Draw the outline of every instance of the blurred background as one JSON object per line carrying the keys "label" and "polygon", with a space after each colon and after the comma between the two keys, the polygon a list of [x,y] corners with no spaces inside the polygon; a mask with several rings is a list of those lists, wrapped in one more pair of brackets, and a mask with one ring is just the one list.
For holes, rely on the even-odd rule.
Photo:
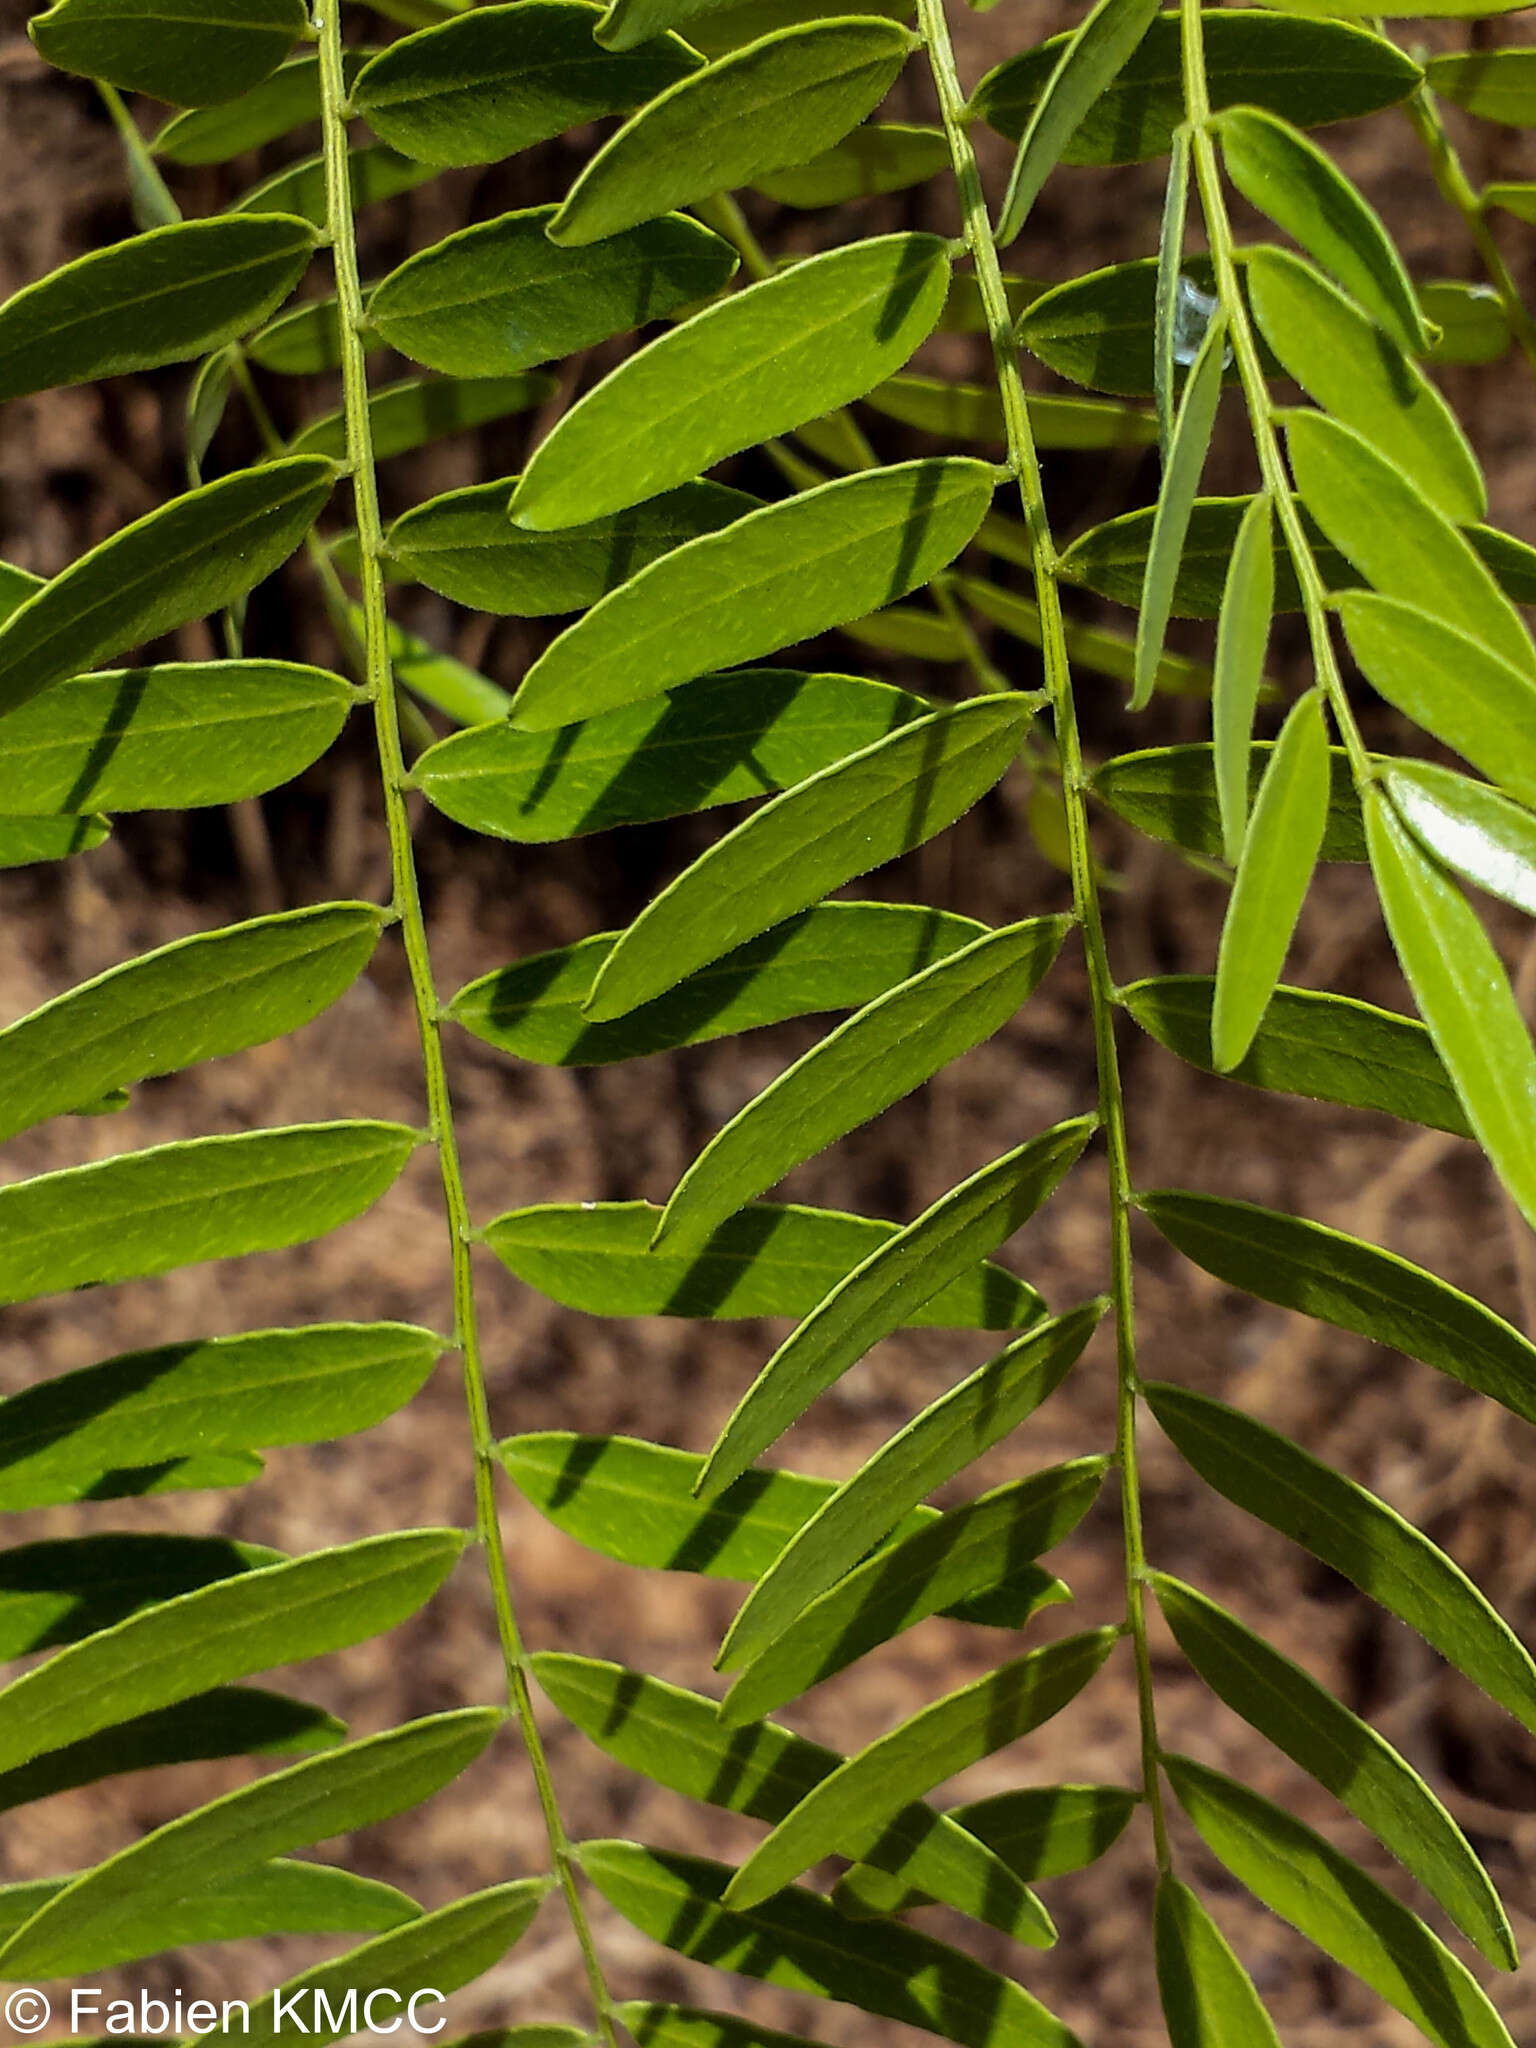
{"label": "blurred background", "polygon": [[[1137,1286],[1144,1370],[1230,1399],[1373,1487],[1457,1556],[1529,1640],[1536,1631],[1536,1464],[1524,1426],[1420,1365],[1229,1293],[1144,1233]],[[231,811],[124,817],[105,846],[67,863],[0,875],[0,1022],[155,944],[274,908],[389,890],[369,730],[357,717],[330,754],[285,791]],[[1187,1069],[1123,1027],[1137,1179],[1225,1192],[1340,1225],[1430,1266],[1530,1330],[1536,1317],[1534,1247],[1470,1144],[1368,1115],[1253,1093]],[[1145,1478],[1150,1556],[1230,1605],[1367,1715],[1432,1779],[1487,1860],[1524,1943],[1536,1934],[1536,1753],[1521,1732],[1341,1581],[1204,1490],[1147,1423]],[[824,1028],[811,1021],[617,1068],[577,1072],[522,1066],[453,1031],[450,1052],[476,1218],[540,1200],[665,1196],[702,1142]],[[334,1316],[451,1323],[432,1161],[422,1154],[375,1212],[313,1247],[8,1310],[0,1320],[0,1392],[127,1348]],[[545,1303],[483,1256],[480,1279],[497,1432],[582,1427],[704,1449],[782,1332],[769,1325],[586,1320]],[[422,1118],[414,1028],[398,949],[387,938],[364,979],[296,1038],[142,1087],[115,1118],[57,1120],[6,1148],[7,1179],[186,1136],[343,1115]],[[1091,1038],[1073,949],[1007,1030],[785,1184],[789,1197],[905,1220],[1003,1148],[1092,1102]],[[17,1516],[15,1540],[127,1527],[217,1531],[298,1551],[403,1525],[472,1519],[467,1428],[452,1359],[408,1412],[356,1439],[273,1454],[266,1479],[240,1490]],[[718,814],[551,848],[500,847],[423,811],[417,841],[443,991],[513,958],[621,925],[723,827]],[[13,402],[0,422],[0,556],[45,575],[182,486],[188,371],[176,370]],[[0,8],[0,296],[131,228],[119,142],[92,90],[34,59],[15,0]],[[571,1544],[507,1490],[505,1529],[525,1634],[703,1688],[735,1591],[721,1583],[625,1570]],[[1100,1864],[1046,1888],[1063,1938],[1049,1955],[967,1936],[1096,2044],[1161,2042],[1150,1964],[1150,1844],[1142,1817]],[[526,1762],[510,1733],[470,1777],[418,1812],[327,1851],[434,1904],[547,1861]],[[390,1636],[276,1681],[323,1701],[361,1733],[501,1691],[489,1606],[473,1556],[422,1617]],[[945,837],[851,893],[931,901],[996,923],[1062,907],[1069,893],[1020,770]],[[1419,2036],[1238,1892],[1185,1831],[1179,1846],[1295,2048],[1398,2048]],[[1224,887],[1105,817],[1098,828],[1117,978],[1212,968]],[[74,1870],[253,1771],[240,1761],[123,1778],[8,1814],[0,1843],[0,1881]],[[888,1341],[817,1405],[781,1453],[799,1468],[839,1477],[989,1349],[983,1337],[917,1331]],[[999,1657],[996,1638],[934,1618],[811,1695],[785,1718],[825,1743],[854,1748]],[[365,280],[465,223],[561,196],[591,145],[588,130],[486,170],[450,172],[361,215]],[[1163,166],[1058,172],[1010,263],[1049,281],[1155,248]],[[1165,1742],[1236,1774],[1325,1830],[1407,1897],[1395,1867],[1330,1801],[1206,1694],[1160,1637],[1157,1681]],[[570,1829],[735,1856],[758,1831],[625,1776],[551,1714],[548,1738]],[[970,1798],[1022,1783],[1135,1779],[1137,1724],[1129,1659],[1118,1656],[1068,1714],[948,1788]],[[846,2048],[927,2037],[677,1962],[595,1903],[602,1945],[622,1992],[727,2006]],[[1408,121],[1392,112],[1330,135],[1388,218],[1418,279],[1477,277],[1462,225],[1439,199]],[[1536,381],[1513,355],[1444,379],[1488,469],[1496,522],[1536,541]],[[1407,1007],[1363,870],[1321,870],[1286,979]],[[385,515],[449,488],[513,473],[555,414],[624,350],[591,350],[546,407],[384,465]],[[1105,1283],[1102,1168],[1092,1156],[1005,1255],[1061,1309]],[[502,1965],[454,2003],[463,2026],[584,2014],[576,1948],[554,1903]],[[1102,1334],[1073,1378],[964,1490],[1113,1443],[1113,1364]],[[896,227],[956,228],[944,185],[810,214],[749,196],[752,225],[773,252],[809,251]],[[491,619],[415,591],[396,599],[402,624],[509,688],[550,635],[547,623]],[[1052,514],[1062,539],[1156,495],[1156,455],[1127,451],[1047,458]],[[253,1998],[322,1948],[292,1941],[186,1953],[104,1981]],[[1108,1498],[1052,1560],[1077,1597],[1035,1623],[1035,1640],[1120,1616],[1118,1521]],[[340,664],[302,556],[252,600],[249,651]],[[1169,697],[1132,722],[1120,687],[1084,671],[1078,689],[1090,754],[1206,736],[1203,704]],[[965,83],[1073,17],[1007,0],[955,23]],[[832,634],[792,658],[961,696],[960,665],[921,666]],[[315,137],[170,178],[187,213],[217,211]],[[1525,137],[1448,111],[1475,181],[1536,175]],[[285,434],[337,402],[330,379],[265,378],[262,390]],[[1250,486],[1245,425],[1229,397],[1209,489]],[[1526,997],[1536,993],[1536,953],[1512,912],[1485,906]],[[260,457],[257,437],[234,405],[209,457],[211,474]],[[979,341],[946,334],[915,365],[986,379]],[[885,459],[934,452],[942,443],[867,412],[861,421]],[[1039,681],[1034,654],[978,621],[989,655],[1020,688]],[[1536,1978],[1501,1988],[1515,2040],[1536,2045]],[[884,118],[933,120],[925,74],[911,65]],[[1508,221],[1503,244],[1519,281],[1532,284],[1533,229]],[[1271,654],[1277,677],[1301,673],[1299,626],[1282,621]],[[201,660],[217,650],[202,625],[156,651]],[[780,488],[757,457],[723,472],[745,488]],[[1391,714],[1364,704],[1368,736],[1394,745]],[[1130,615],[1073,600],[1074,614],[1127,629]],[[1492,26],[1498,42],[1534,38],[1520,15]],[[1005,172],[1005,145],[981,131],[990,177]],[[1175,644],[1208,654],[1208,633],[1183,627]]]}

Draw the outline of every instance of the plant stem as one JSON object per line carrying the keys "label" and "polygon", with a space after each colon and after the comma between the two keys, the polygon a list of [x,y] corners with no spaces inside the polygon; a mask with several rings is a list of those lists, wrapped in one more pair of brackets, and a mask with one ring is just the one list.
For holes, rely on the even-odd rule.
{"label": "plant stem", "polygon": [[959,194],[965,242],[974,262],[1003,408],[1011,469],[1016,477],[1030,548],[1042,629],[1042,655],[1057,744],[1067,825],[1074,906],[1084,937],[1100,1111],[1108,1158],[1111,1285],[1117,1347],[1117,1456],[1121,1474],[1126,1607],[1136,1666],[1143,1788],[1152,1819],[1159,1869],[1169,1867],[1169,1846],[1162,1794],[1150,1649],[1146,1629],[1146,1564],[1138,1462],[1139,1383],[1136,1362],[1130,1209],[1132,1192],[1123,1093],[1115,1034],[1115,999],[1091,844],[1083,761],[1057,576],[1057,557],[1044,502],[1042,480],[1003,277],[978,167],[963,118],[964,102],[942,0],[919,0],[919,26],[927,47]]}
{"label": "plant stem", "polygon": [[351,204],[339,0],[316,0],[329,226],[338,296],[347,443],[358,535],[366,687],[373,709],[391,856],[394,908],[399,918],[418,1024],[432,1137],[437,1153],[450,1236],[455,1326],[474,1446],[476,1527],[485,1554],[510,1702],[532,1767],[556,1876],[563,1891],[604,2038],[616,2048],[612,2006],[577,1883],[573,1859],[534,1714],[528,1663],[518,1628],[502,1542],[497,1501],[498,1465],[482,1362],[471,1262],[471,1227],[441,1037],[440,1006],[433,975],[405,798],[406,773],[388,635],[387,602],[381,563],[383,540],[369,415],[367,369],[359,332],[364,317]]}
{"label": "plant stem", "polygon": [[1220,304],[1226,316],[1263,482],[1277,513],[1300,587],[1316,676],[1329,704],[1358,789],[1373,781],[1373,769],[1345,690],[1330,631],[1328,597],[1291,483],[1276,431],[1275,414],[1246,299],[1237,272],[1234,241],[1211,131],[1200,0],[1180,0],[1185,107],[1191,129],[1195,171]]}
{"label": "plant stem", "polygon": [[1441,117],[1437,102],[1427,86],[1421,86],[1406,104],[1405,111],[1428,154],[1434,179],[1443,197],[1461,214],[1498,297],[1511,331],[1532,367],[1536,369],[1536,326],[1498,246],[1479,197],[1468,176]]}

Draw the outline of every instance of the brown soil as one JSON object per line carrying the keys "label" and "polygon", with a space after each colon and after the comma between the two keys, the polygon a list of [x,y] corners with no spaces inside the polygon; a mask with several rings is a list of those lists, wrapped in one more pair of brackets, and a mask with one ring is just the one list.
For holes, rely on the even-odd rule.
{"label": "brown soil", "polygon": [[[1423,1367],[1230,1294],[1145,1235],[1137,1290],[1147,1372],[1222,1393],[1375,1488],[1460,1558],[1527,1637],[1536,1626],[1536,1476],[1520,1426]],[[1531,1245],[1472,1148],[1455,1140],[1205,1081],[1128,1030],[1124,1046],[1138,1177],[1223,1191],[1342,1225],[1421,1261],[1528,1326],[1536,1303]],[[388,891],[385,848],[360,729],[294,788],[241,813],[129,819],[89,858],[0,878],[0,1006],[6,1018],[148,946],[274,905]],[[1229,1603],[1374,1721],[1434,1781],[1488,1860],[1523,1940],[1536,1933],[1536,1755],[1508,1722],[1352,1591],[1200,1487],[1149,1424],[1144,1476],[1151,1557]],[[516,1065],[460,1034],[450,1048],[475,1215],[535,1200],[665,1194],[705,1137],[815,1036],[809,1024],[590,1075]],[[12,1309],[0,1324],[0,1386],[8,1391],[123,1349],[191,1336],[343,1315],[449,1323],[440,1210],[427,1158],[371,1214],[312,1248]],[[766,1326],[587,1321],[542,1302],[485,1257],[479,1274],[498,1431],[580,1426],[704,1449],[778,1334]],[[366,978],[296,1039],[142,1088],[120,1117],[56,1122],[12,1144],[2,1171],[12,1178],[176,1137],[348,1114],[421,1119],[418,1066],[399,956],[387,941]],[[791,1196],[904,1218],[1007,1144],[1085,1106],[1093,1095],[1082,976],[1066,958],[1015,1023],[916,1097],[792,1177]],[[127,1528],[216,1530],[298,1551],[388,1528],[472,1518],[466,1421],[448,1364],[409,1412],[355,1440],[273,1455],[266,1479],[243,1490],[21,1516],[16,1538]],[[443,990],[510,958],[621,923],[715,832],[709,820],[550,850],[497,849],[423,815],[418,832]],[[10,405],[0,441],[0,555],[48,572],[176,486],[184,375],[173,373]],[[0,31],[0,291],[127,227],[115,141],[86,88],[46,73]],[[631,1573],[578,1548],[510,1498],[507,1542],[527,1639],[610,1657],[706,1690],[733,1589],[688,1578]],[[1149,1965],[1149,1835],[1141,1821],[1099,1866],[1048,1888],[1061,1945],[1040,1955],[927,1918],[1024,1981],[1094,2043],[1161,2041]],[[420,1811],[328,1852],[436,1904],[547,1861],[528,1769],[511,1733],[471,1777]],[[420,1619],[376,1643],[279,1678],[368,1731],[500,1691],[484,1581],[472,1557]],[[1177,1848],[1260,1982],[1291,2048],[1398,2048],[1416,2033],[1243,1897],[1181,1827]],[[251,1772],[235,1763],[125,1778],[21,1810],[5,1828],[0,1875],[11,1881],[78,1867]],[[1000,921],[1062,905],[1065,883],[1028,844],[1021,788],[1008,783],[937,846],[872,885]],[[785,1450],[798,1467],[841,1475],[982,1353],[981,1340],[918,1332],[888,1342],[817,1405]],[[1166,853],[1104,829],[1112,951],[1119,976],[1210,967],[1223,892]],[[932,1620],[811,1696],[786,1719],[821,1740],[852,1748],[998,1657],[996,1638]],[[1236,1774],[1320,1826],[1406,1897],[1403,1877],[1335,1806],[1205,1694],[1160,1640],[1157,1675],[1164,1740]],[[756,1831],[622,1775],[551,1714],[548,1738],[570,1829],[736,1855]],[[1019,1783],[1135,1777],[1135,1692],[1121,1656],[1072,1711],[947,1789],[967,1798]],[[1151,246],[1160,194],[1154,168],[1062,176],[1017,254],[1021,268],[1058,276]],[[625,1993],[690,1997],[854,2048],[918,2035],[673,1961],[598,1904],[601,1948]],[[1364,875],[1332,868],[1309,901],[1289,978],[1405,1006]],[[366,258],[373,272],[459,223],[562,190],[575,146],[450,180],[370,217]],[[454,2004],[464,2025],[581,2014],[579,1962],[556,1905],[502,1964]],[[1103,1286],[1102,1169],[1089,1162],[1008,1252],[1061,1307]],[[1471,274],[1406,133],[1389,118],[1347,141],[1352,164],[1390,204],[1420,274]],[[1498,518],[1530,536],[1533,491],[1528,382],[1515,363],[1452,381],[1490,466]],[[1100,1339],[1075,1377],[964,1490],[1113,1441],[1113,1360]],[[319,1945],[260,1944],[168,1958],[109,1982],[254,1997]],[[1036,1640],[1120,1614],[1117,1522],[1106,1504],[1053,1560],[1077,1597],[1036,1624]],[[517,422],[396,467],[387,487],[399,504],[517,467],[527,428]],[[506,682],[527,662],[532,635],[416,596],[401,616]],[[1149,466],[1056,459],[1051,482],[1067,530],[1150,496]],[[1202,735],[1201,707],[1173,702],[1133,728],[1110,685],[1083,678],[1085,722],[1093,751]],[[252,646],[332,658],[297,568],[253,609]],[[1004,8],[964,22],[966,76],[1053,24]],[[188,207],[215,207],[256,174],[252,164],[186,178]],[[1516,2040],[1536,2043],[1536,1990],[1518,1979],[1500,1992]],[[1483,132],[1479,171],[1518,175],[1513,141]],[[848,232],[915,219],[911,201],[869,204]],[[807,658],[840,667],[868,659],[832,639]],[[1513,962],[1524,939],[1509,916],[1493,918]],[[326,394],[279,389],[296,418]],[[236,427],[218,449],[232,463],[251,453]]]}

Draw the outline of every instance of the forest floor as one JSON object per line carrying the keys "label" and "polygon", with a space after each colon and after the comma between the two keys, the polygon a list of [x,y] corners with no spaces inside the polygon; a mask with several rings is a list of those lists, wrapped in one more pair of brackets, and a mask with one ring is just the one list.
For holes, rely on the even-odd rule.
{"label": "forest floor", "polygon": [[[1520,1424],[1420,1365],[1228,1293],[1144,1233],[1137,1285],[1143,1370],[1232,1400],[1371,1486],[1458,1556],[1529,1641],[1536,1635],[1536,1465]],[[1311,1216],[1380,1242],[1468,1287],[1527,1329],[1536,1319],[1534,1247],[1467,1143],[1203,1079],[1127,1028],[1124,1042],[1138,1180],[1211,1189]],[[1148,1548],[1156,1564],[1203,1586],[1332,1686],[1427,1771],[1490,1864],[1523,1942],[1536,1936],[1536,1756],[1528,1739],[1346,1585],[1206,1491],[1148,1425],[1144,1461]],[[151,945],[278,905],[387,892],[387,858],[360,728],[297,786],[253,813],[124,819],[110,843],[64,867],[0,876],[0,1021]],[[536,1201],[666,1195],[702,1140],[815,1036],[809,1023],[606,1072],[519,1066],[459,1033],[449,1046],[475,1215]],[[0,1320],[0,1392],[135,1346],[337,1316],[449,1324],[440,1208],[425,1156],[372,1214],[311,1248],[11,1309]],[[779,1334],[769,1325],[586,1320],[535,1297],[485,1256],[479,1270],[497,1430],[624,1430],[703,1450]],[[7,1179],[183,1136],[354,1114],[421,1121],[417,1055],[398,953],[387,940],[367,976],[296,1038],[141,1088],[118,1117],[55,1122],[9,1146]],[[1006,1146],[1093,1101],[1083,981],[1065,959],[1014,1023],[923,1091],[791,1178],[787,1196],[904,1219]],[[356,1439],[273,1455],[266,1479],[241,1490],[21,1516],[18,1538],[133,1527],[216,1531],[297,1551],[401,1526],[470,1520],[470,1447],[450,1361],[409,1411]],[[429,814],[418,827],[440,986],[448,990],[506,960],[623,923],[716,829],[707,819],[549,851],[472,842]],[[46,573],[174,487],[185,376],[172,374],[12,404],[0,429],[0,555]],[[85,88],[34,67],[14,10],[0,19],[0,294],[124,225],[117,144]],[[557,1533],[507,1490],[506,1539],[528,1641],[606,1656],[705,1690],[735,1588],[611,1565]],[[1048,1887],[1061,1944],[1047,1955],[980,1944],[1095,2044],[1160,2043],[1150,1971],[1150,1843],[1141,1818],[1099,1865]],[[345,1845],[344,1861],[436,1903],[546,1862],[528,1769],[511,1734],[469,1784]],[[500,1691],[489,1604],[472,1558],[421,1618],[389,1636],[288,1678],[365,1732]],[[1243,1897],[1183,1832],[1179,1841],[1294,2048],[1405,2048],[1419,2036]],[[865,893],[926,899],[997,923],[1062,906],[1066,884],[1028,842],[1023,791],[1010,780],[936,846],[880,875]],[[235,1763],[118,1779],[11,1814],[0,1842],[0,1880],[36,1877],[86,1864],[251,1770]],[[815,1407],[784,1448],[799,1468],[839,1476],[986,1350],[984,1338],[918,1331],[888,1341]],[[1175,856],[1103,830],[1116,976],[1210,970],[1224,891]],[[997,1658],[995,1637],[932,1619],[812,1695],[787,1719],[822,1742],[854,1747]],[[1399,1890],[1399,1874],[1335,1806],[1208,1696],[1160,1638],[1156,1679],[1165,1744],[1227,1769],[1327,1831]],[[550,1714],[552,1759],[571,1831],[737,1854],[755,1831],[625,1776]],[[957,1797],[1058,1780],[1131,1782],[1138,1766],[1129,1661],[1115,1659],[1071,1713],[965,1775]],[[1058,276],[1152,247],[1159,198],[1156,168],[1064,176],[1016,253],[1023,269]],[[725,2004],[845,2048],[924,2037],[669,1960],[599,1905],[599,1940],[624,1991]],[[1405,1007],[1364,872],[1331,867],[1310,899],[1286,978]],[[459,223],[560,191],[574,156],[567,144],[493,173],[460,175],[396,204],[368,234],[374,269]],[[1536,539],[1536,412],[1519,364],[1453,380],[1491,474],[1497,519]],[[1009,1248],[1007,1259],[1064,1308],[1105,1284],[1102,1168],[1090,1160]],[[1113,1442],[1113,1358],[1101,1336],[1067,1386],[966,1482],[967,1490]],[[553,1904],[528,1938],[454,2007],[465,2026],[581,2013],[575,1946]],[[1418,274],[1471,274],[1403,126],[1387,118],[1348,145],[1392,210]],[[1076,1597],[1035,1624],[1036,1641],[1120,1615],[1117,1521],[1107,1500],[1051,1560]],[[252,1997],[311,1949],[291,1942],[176,1957],[110,1981]],[[1050,481],[1065,531],[1151,497],[1152,470],[1122,455],[1054,461]],[[387,481],[398,503],[516,468],[526,426],[516,423],[415,459]],[[505,683],[527,662],[530,630],[414,599],[409,622]],[[1117,687],[1083,677],[1084,719],[1092,751],[1203,736],[1200,704],[1164,705],[1154,733],[1125,719]],[[966,78],[1055,22],[1010,1],[964,23]],[[317,608],[296,577],[253,611],[253,634],[297,633],[282,649],[328,658]],[[187,177],[188,204],[215,206],[257,175],[252,165]],[[1515,2040],[1536,2045],[1536,1978],[1503,1987]],[[802,654],[807,666],[861,667],[852,642],[831,639]],[[911,223],[905,200],[869,205],[849,232]],[[1494,924],[1530,984],[1536,960],[1511,916]],[[1481,173],[1514,176],[1521,167],[1484,133]]]}

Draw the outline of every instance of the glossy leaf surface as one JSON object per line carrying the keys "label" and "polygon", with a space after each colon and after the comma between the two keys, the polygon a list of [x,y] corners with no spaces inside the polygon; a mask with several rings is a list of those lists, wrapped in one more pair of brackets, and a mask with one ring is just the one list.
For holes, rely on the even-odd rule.
{"label": "glossy leaf surface", "polygon": [[395,1180],[419,1137],[407,1127],[381,1122],[346,1121],[183,1141],[11,1183],[0,1189],[0,1298],[9,1303],[71,1288],[170,1271],[180,1266],[305,1242],[360,1214]]}
{"label": "glossy leaf surface", "polygon": [[685,482],[726,456],[819,417],[861,396],[901,367],[935,326],[947,295],[950,267],[946,246],[937,236],[906,234],[853,243],[802,262],[707,307],[622,364],[565,414],[531,460],[513,496],[513,518],[521,525],[544,530],[598,518]]}
{"label": "glossy leaf surface", "polygon": [[1394,808],[1423,848],[1441,862],[1481,888],[1536,916],[1536,821],[1528,810],[1512,802],[1487,785],[1430,763],[1403,759],[1383,768],[1381,779]]}
{"label": "glossy leaf surface", "polygon": [[1175,1386],[1153,1383],[1146,1395],[1159,1425],[1202,1478],[1224,1496],[1291,1538],[1424,1636],[1443,1656],[1528,1728],[1536,1731],[1536,1665],[1518,1638],[1455,1562],[1386,1503],[1266,1426],[1212,1398]]}
{"label": "glossy leaf surface", "polygon": [[317,236],[307,221],[275,215],[179,222],[86,255],[18,292],[0,307],[0,399],[140,370],[209,353],[261,322],[290,293],[314,252]]}
{"label": "glossy leaf surface", "polygon": [[998,780],[1019,744],[1031,716],[1029,705],[1003,697],[967,703],[915,723],[772,799],[708,850],[650,904],[617,944],[594,985],[587,1015],[605,1022],[639,1007],[737,946],[819,901],[826,893],[942,832]]}
{"label": "glossy leaf surface", "polygon": [[[369,323],[392,347],[425,366],[463,379],[502,376],[559,358],[678,311],[724,287],[738,262],[730,246],[691,218],[666,213],[587,249],[561,249],[545,234],[556,209],[540,206],[462,229],[410,258],[377,285],[368,302]],[[684,481],[709,465],[704,461],[682,469],[674,481]],[[520,6],[569,5],[572,0],[519,0]]]}
{"label": "glossy leaf surface", "polygon": [[870,16],[827,19],[772,32],[706,66],[655,97],[599,149],[576,180],[551,228],[552,239],[570,246],[598,240],[678,206],[756,181],[762,175],[810,158],[835,143],[876,108],[898,75],[914,42],[896,23]]}
{"label": "glossy leaf surface", "polygon": [[353,105],[380,137],[410,157],[439,166],[493,163],[595,118],[635,107],[699,68],[699,58],[677,38],[664,34],[633,53],[616,54],[593,43],[592,32],[601,10],[580,0],[517,0],[517,4],[486,6],[397,41],[367,64],[354,86]]}
{"label": "glossy leaf surface", "polygon": [[275,661],[226,661],[98,672],[58,682],[6,715],[0,761],[0,810],[15,815],[192,807],[237,802],[292,779],[325,751],[338,734],[351,706],[352,692],[341,678],[321,669]]}
{"label": "glossy leaf surface", "polygon": [[1208,1273],[1257,1297],[1318,1318],[1419,1359],[1497,1401],[1524,1419],[1536,1421],[1536,1349],[1514,1328],[1481,1303],[1397,1255],[1314,1222],[1215,1196],[1163,1189],[1138,1197],[1138,1204],[1167,1239]]}
{"label": "glossy leaf surface", "polygon": [[315,457],[276,462],[232,474],[161,506],[100,543],[44,586],[0,627],[0,712],[8,712],[46,686],[236,600],[277,568],[298,545],[334,487],[335,467]]}
{"label": "glossy leaf surface", "polygon": [[[990,933],[864,1006],[786,1070],[721,1129],[685,1173],[658,1224],[657,1243],[696,1250],[725,1219],[774,1186],[792,1168],[886,1109],[965,1051],[992,1035],[1027,1001],[1053,962],[1067,931],[1065,918],[1046,918]],[[1079,1125],[1072,1138],[1079,1147],[1088,1133]],[[890,1271],[906,1264],[892,1253]],[[828,1314],[840,1321],[846,1312],[841,1306]]]}

